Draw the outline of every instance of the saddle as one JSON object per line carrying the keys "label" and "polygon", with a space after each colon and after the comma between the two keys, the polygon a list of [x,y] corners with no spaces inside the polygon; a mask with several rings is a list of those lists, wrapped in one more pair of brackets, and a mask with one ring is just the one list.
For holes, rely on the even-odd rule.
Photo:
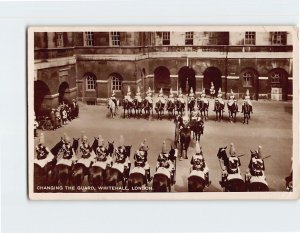
{"label": "saddle", "polygon": [[145,169],[141,167],[137,166],[138,167],[134,167],[131,171],[130,174],[135,173],[139,173],[143,175],[144,177],[146,174]]}
{"label": "saddle", "polygon": [[192,170],[190,174],[189,173],[189,177],[194,176],[196,176],[201,178],[205,180],[205,173],[201,170]]}

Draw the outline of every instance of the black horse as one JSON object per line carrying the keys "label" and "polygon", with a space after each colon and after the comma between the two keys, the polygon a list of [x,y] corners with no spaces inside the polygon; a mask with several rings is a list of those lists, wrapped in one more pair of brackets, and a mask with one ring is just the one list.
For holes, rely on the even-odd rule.
{"label": "black horse", "polygon": [[197,100],[198,106],[198,108],[200,112],[202,120],[203,119],[203,115],[205,120],[208,119],[208,113],[209,103],[205,103],[203,100],[199,100],[198,102]]}
{"label": "black horse", "polygon": [[163,114],[164,116],[164,110],[165,104],[161,102],[163,101],[158,100],[160,101],[156,102],[155,106],[155,110],[157,114],[157,119],[160,119],[161,121]]}
{"label": "black horse", "polygon": [[204,123],[202,119],[198,120],[192,120],[190,124],[191,126],[191,130],[193,133],[193,137],[196,141],[200,141],[200,136],[203,135],[204,129]]}
{"label": "black horse", "polygon": [[124,118],[126,118],[126,110],[127,112],[127,116],[128,118],[132,116],[132,110],[134,107],[133,103],[126,99],[124,99],[123,102]]}
{"label": "black horse", "polygon": [[153,178],[153,181],[152,186],[153,192],[171,192],[171,181],[168,176],[165,175],[160,173],[156,173]]}
{"label": "black horse", "polygon": [[190,144],[191,138],[191,130],[190,128],[185,126],[186,127],[181,128],[179,135],[180,145],[181,145],[180,160],[183,158],[186,159],[188,159],[187,154],[188,148]]}
{"label": "black horse", "polygon": [[[235,178],[227,180],[224,184],[224,188],[223,186],[225,192],[245,192],[246,190],[246,186],[244,180],[240,178]],[[226,168],[227,167],[229,166],[229,159],[226,151],[227,147],[220,147],[218,151],[217,156],[219,160],[222,160]]]}
{"label": "black horse", "polygon": [[44,185],[55,185],[56,183],[56,174],[55,169],[57,161],[57,157],[62,148],[63,144],[63,142],[62,137],[61,139],[50,151],[53,156],[54,156],[53,159],[46,164],[42,168],[39,164],[35,163],[34,164],[34,187],[36,188],[37,186]]}
{"label": "black horse", "polygon": [[142,111],[144,107],[143,106],[143,101],[141,102],[138,101],[138,99],[134,99],[133,102],[133,108],[135,112],[135,117],[139,118],[142,114]]}
{"label": "black horse", "polygon": [[189,101],[188,105],[188,109],[190,113],[193,111],[194,111],[196,101],[193,99]]}
{"label": "black horse", "polygon": [[227,103],[228,111],[229,114],[229,118],[230,122],[232,119],[235,123],[236,121],[236,115],[238,111],[238,106],[236,102],[233,102],[232,105],[229,105],[229,103]]}
{"label": "black horse", "polygon": [[247,123],[248,124],[249,122],[251,110],[252,110],[251,107],[247,101],[245,102],[244,103],[242,107],[242,112],[244,115],[244,119],[243,124]]}
{"label": "black horse", "polygon": [[215,120],[217,121],[221,121],[219,120],[223,119],[224,103],[223,105],[220,101],[216,100],[215,103],[215,109],[214,111],[216,112],[216,116]]}
{"label": "black horse", "polygon": [[133,172],[129,175],[128,182],[128,186],[129,192],[141,192],[142,190],[143,185],[147,185],[147,180],[146,175],[139,172]]}
{"label": "black horse", "polygon": [[203,192],[204,189],[206,184],[205,179],[203,177],[195,175],[191,175],[193,176],[188,177],[188,192]]}
{"label": "black horse", "polygon": [[151,110],[153,115],[153,104],[151,103],[146,99],[144,99],[143,103],[145,115],[147,117],[151,116],[150,115],[150,112]]}
{"label": "black horse", "polygon": [[169,119],[173,118],[175,113],[175,103],[172,101],[168,100],[167,104],[167,108]]}
{"label": "black horse", "polygon": [[183,116],[184,110],[185,112],[185,103],[180,102],[182,101],[176,100],[175,103],[175,108],[178,114],[178,115]]}

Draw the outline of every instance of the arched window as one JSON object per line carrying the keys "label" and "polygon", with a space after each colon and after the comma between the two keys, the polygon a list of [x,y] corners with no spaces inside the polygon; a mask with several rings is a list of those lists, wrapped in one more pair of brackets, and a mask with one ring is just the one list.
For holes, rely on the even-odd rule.
{"label": "arched window", "polygon": [[252,87],[253,85],[253,80],[255,75],[253,71],[245,71],[243,74],[243,87]]}
{"label": "arched window", "polygon": [[91,75],[87,75],[86,78],[86,90],[95,90],[96,86],[96,82],[95,77],[94,77]]}
{"label": "arched window", "polygon": [[271,75],[271,83],[274,84],[279,84],[280,82],[281,74],[278,72],[273,72]]}
{"label": "arched window", "polygon": [[119,91],[121,91],[122,87],[122,81],[120,77],[116,76],[112,76],[111,78],[112,86],[112,90]]}

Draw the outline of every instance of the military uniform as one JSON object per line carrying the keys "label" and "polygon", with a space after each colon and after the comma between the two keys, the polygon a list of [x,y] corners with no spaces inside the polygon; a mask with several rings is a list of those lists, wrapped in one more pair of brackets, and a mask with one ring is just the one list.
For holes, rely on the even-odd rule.
{"label": "military uniform", "polygon": [[249,90],[247,90],[246,97],[245,95],[244,102],[242,110],[242,114],[244,111],[244,104],[247,102],[249,104],[250,108],[250,112],[253,113],[252,103],[250,99],[249,92]]}
{"label": "military uniform", "polygon": [[185,103],[181,89],[182,88],[180,88],[178,96],[177,100],[178,98],[178,102],[179,100],[183,105]]}
{"label": "military uniform", "polygon": [[62,154],[62,158],[58,161],[57,165],[62,164],[69,166],[71,167],[75,160],[75,152],[73,148],[72,147],[70,138],[65,134],[63,139]]}
{"label": "military uniform", "polygon": [[234,146],[232,142],[230,145],[230,146],[228,159],[224,162],[224,166],[225,166],[222,172],[222,180],[220,183],[223,188],[225,184],[228,181],[230,176],[237,176],[242,179],[240,174],[240,168],[239,168],[241,165],[240,160],[236,155],[236,151]]}
{"label": "military uniform", "polygon": [[163,142],[162,152],[159,155],[157,160],[156,169],[157,172],[155,173],[160,173],[164,174],[170,178],[172,184],[176,183],[175,182],[175,176],[174,178],[175,172],[175,167],[173,163],[170,159],[169,157],[169,153],[167,151],[165,142]]}
{"label": "military uniform", "polygon": [[257,151],[253,154],[251,156],[250,163],[249,161],[248,169],[246,173],[246,181],[249,182],[250,182],[252,177],[261,177],[264,182],[266,179],[264,171],[265,171],[265,167],[264,162],[262,158],[261,149],[263,147],[259,146]]}
{"label": "military uniform", "polygon": [[39,165],[39,166],[43,168],[43,167],[54,159],[54,156],[51,152],[48,147],[45,146],[45,140],[44,135],[45,134],[41,133],[39,139],[39,143],[36,147],[36,159],[34,159],[34,163]]}

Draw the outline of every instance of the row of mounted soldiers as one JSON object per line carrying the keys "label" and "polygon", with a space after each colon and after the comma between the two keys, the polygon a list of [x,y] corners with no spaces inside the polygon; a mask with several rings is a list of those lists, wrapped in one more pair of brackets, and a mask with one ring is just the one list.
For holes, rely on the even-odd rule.
{"label": "row of mounted soldiers", "polygon": [[[141,97],[141,93],[139,87],[134,98],[131,97],[131,93],[130,86],[128,86],[128,91],[123,100],[124,118],[126,117],[126,110],[128,117],[132,116],[134,110],[134,115],[139,117],[144,109],[145,113],[145,116],[150,116],[150,112],[154,109],[157,114],[157,118],[161,119],[164,114],[164,110],[167,110],[170,119],[176,115],[183,116],[188,111],[190,115],[201,116],[201,118],[207,119],[208,115],[209,101],[206,96],[204,88],[198,97],[194,92],[192,87],[187,97],[187,101],[186,101],[180,87],[177,97],[171,87],[168,98],[165,97],[161,88],[155,102],[153,100],[151,88],[149,88],[144,99]],[[218,91],[217,97],[214,100],[214,106],[213,110],[216,114],[216,120],[219,120],[223,118],[223,114],[225,107],[225,102],[222,96],[221,87]],[[232,89],[227,104],[229,116],[230,119],[236,120],[236,115],[239,111],[237,101]],[[247,90],[242,106],[242,113],[244,113],[244,123],[247,122],[250,117],[250,113],[253,113],[252,103],[250,99],[249,90]],[[110,99],[115,102],[116,107],[119,101],[115,98],[115,94],[114,90]]]}
{"label": "row of mounted soldiers", "polygon": [[[50,150],[45,144],[44,134],[41,134],[38,145],[36,147],[35,170],[40,171],[44,169],[49,171],[48,165],[52,163],[52,173],[57,175],[56,182],[65,185],[71,182],[67,182],[60,172],[64,172],[67,168],[67,174],[71,176],[78,174],[76,167],[82,169],[81,178],[77,185],[82,185],[84,177],[88,174],[88,180],[90,185],[107,185],[112,184],[117,185],[118,182],[129,185],[136,184],[134,181],[138,176],[142,176],[142,181],[138,186],[149,185],[150,180],[153,180],[153,191],[171,191],[171,185],[176,183],[176,165],[177,149],[172,148],[168,151],[165,141],[163,143],[162,150],[157,159],[155,175],[151,178],[150,171],[150,167],[148,161],[148,154],[149,148],[145,139],[134,153],[134,168],[131,167],[130,154],[131,146],[125,146],[124,137],[120,135],[120,141],[118,147],[114,149],[113,142],[106,145],[102,136],[96,137],[91,147],[89,144],[87,136],[83,135],[81,139],[81,144],[79,145],[79,139],[74,139],[73,145],[69,136],[65,134],[57,145]],[[224,191],[269,191],[267,180],[266,182],[264,159],[270,156],[263,157],[261,145],[255,152],[251,152],[251,156],[248,169],[245,175],[245,182],[242,176],[240,168],[241,164],[239,157],[244,155],[237,155],[235,148],[233,143],[230,143],[229,157],[226,152],[227,147],[220,147],[216,156],[219,160],[222,173],[220,184]],[[188,190],[191,192],[201,192],[211,184],[209,173],[209,169],[206,163],[202,150],[198,142],[196,142],[195,154],[191,157],[188,180]],[[115,183],[106,183],[105,179],[109,179],[113,171],[117,172]],[[45,179],[43,185],[48,185],[49,180]],[[35,172],[36,178],[42,177]],[[96,179],[100,175],[102,179]],[[158,183],[163,185],[156,186]],[[77,151],[79,146],[79,154]],[[55,165],[53,163],[56,159]]]}

